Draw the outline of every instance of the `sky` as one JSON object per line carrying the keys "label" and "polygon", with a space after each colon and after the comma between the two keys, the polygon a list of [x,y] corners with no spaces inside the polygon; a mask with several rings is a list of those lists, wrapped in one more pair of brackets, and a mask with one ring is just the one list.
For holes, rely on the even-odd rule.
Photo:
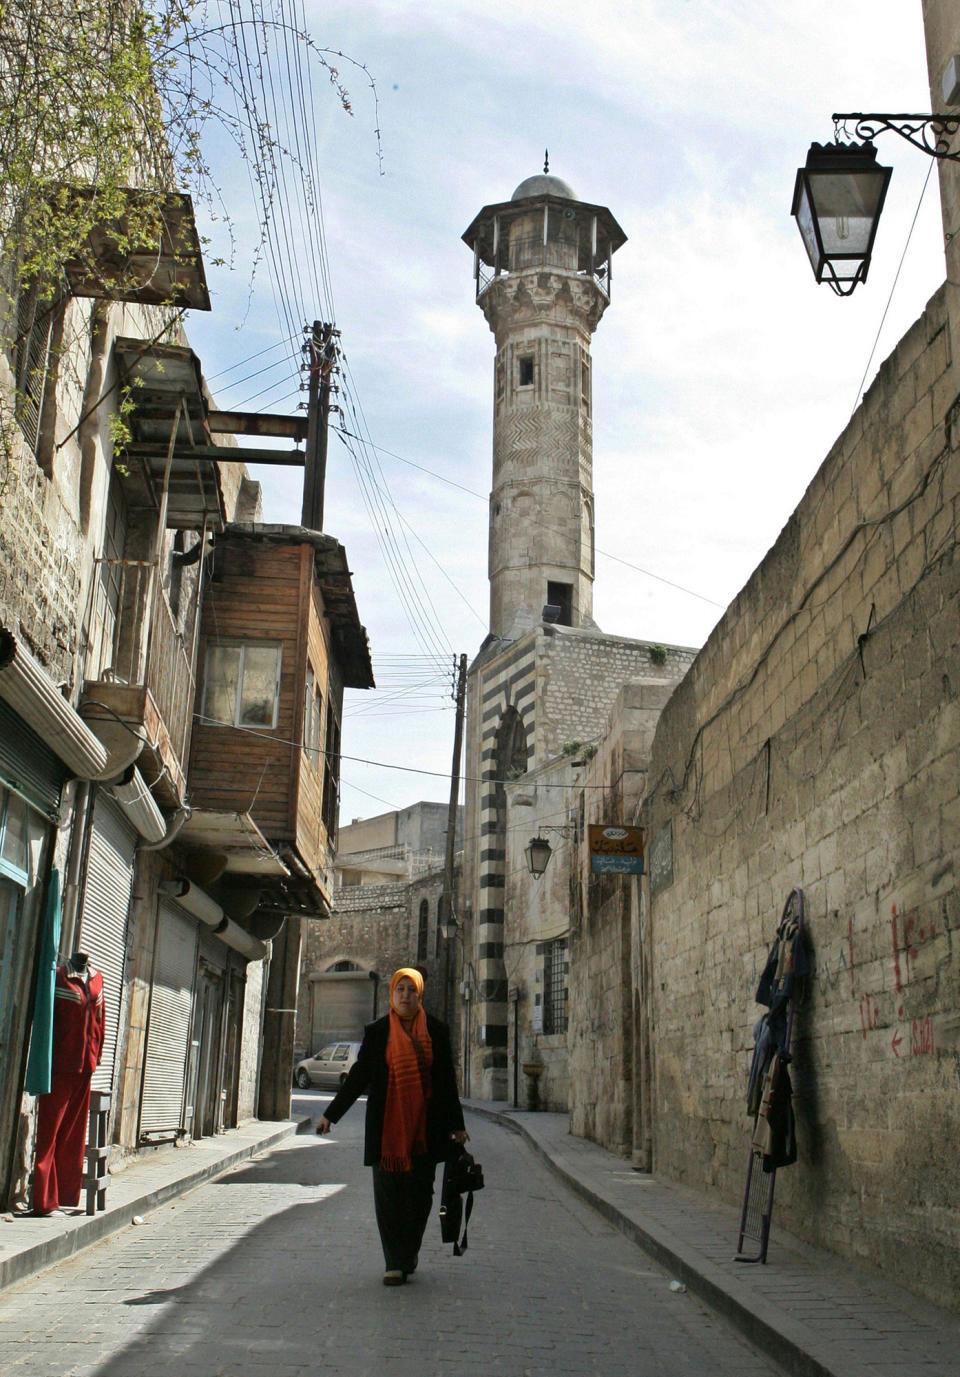
{"label": "sky", "polygon": [[[306,320],[335,318],[343,354],[330,438],[324,528],[346,546],[361,620],[368,628],[378,691],[348,692],[344,709],[341,823],[448,794],[454,723],[451,689],[454,656],[476,654],[487,627],[487,503],[491,481],[493,338],[474,300],[472,254],[459,238],[483,205],[504,200],[544,162],[584,200],[608,207],[629,238],[614,260],[611,303],[593,339],[594,477],[597,557],[593,615],[603,631],[698,648],[772,545],[882,362],[946,275],[934,161],[889,133],[878,140],[879,161],[894,168],[868,281],[846,300],[816,285],[790,210],[794,178],[811,142],[832,139],[832,112],[929,110],[920,0],[879,7],[874,0],[635,0],[631,3],[518,0],[509,6],[455,0],[300,0],[310,37],[335,63],[353,110],[346,114],[319,67],[296,135],[316,158],[318,205],[295,170],[250,288],[257,236],[248,172],[226,148],[212,151],[235,232],[229,266],[206,265],[214,311],[190,316],[187,331],[220,406],[291,412],[301,400],[283,341]],[[270,466],[251,470],[263,485],[264,520],[299,523],[303,470]],[[215,246],[224,226],[207,224]]]}

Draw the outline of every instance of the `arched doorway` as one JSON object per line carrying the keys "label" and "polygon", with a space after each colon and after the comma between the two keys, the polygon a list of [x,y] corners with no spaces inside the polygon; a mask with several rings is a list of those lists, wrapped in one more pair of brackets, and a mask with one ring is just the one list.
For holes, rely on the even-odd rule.
{"label": "arched doorway", "polygon": [[314,1053],[325,1044],[340,1040],[359,1041],[362,1037],[364,1026],[377,1016],[377,1001],[378,981],[375,973],[351,960],[342,958],[330,963],[324,971],[310,977],[311,990],[310,1053]]}

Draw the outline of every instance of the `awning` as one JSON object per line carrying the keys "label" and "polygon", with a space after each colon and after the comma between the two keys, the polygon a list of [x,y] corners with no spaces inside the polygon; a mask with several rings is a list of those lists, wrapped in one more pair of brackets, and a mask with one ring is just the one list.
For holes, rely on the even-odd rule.
{"label": "awning", "polygon": [[102,777],[109,763],[108,751],[54,684],[46,672],[17,638],[5,628],[0,628],[0,696],[46,743],[73,775],[84,780]]}
{"label": "awning", "polygon": [[93,219],[87,240],[76,257],[65,262],[64,268],[72,295],[152,305],[167,305],[209,311],[211,307],[205,277],[200,238],[195,221],[192,200],[188,194],[140,188],[124,188],[119,198],[121,210],[98,217],[96,195],[92,188],[76,187],[69,189],[73,199],[90,202]]}
{"label": "awning", "polygon": [[126,420],[131,435],[123,450],[122,484],[129,507],[159,510],[173,437],[166,505],[166,524],[170,529],[221,530],[223,522],[223,502],[218,464],[243,461],[235,446],[216,447],[212,458],[207,452],[211,440],[205,422],[207,407],[199,359],[189,347],[118,337],[114,342],[114,356],[122,386],[129,388],[133,408]]}

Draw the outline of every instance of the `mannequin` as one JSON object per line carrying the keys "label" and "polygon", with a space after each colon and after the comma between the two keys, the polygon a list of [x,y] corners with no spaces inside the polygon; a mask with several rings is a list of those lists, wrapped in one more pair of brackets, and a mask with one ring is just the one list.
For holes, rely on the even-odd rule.
{"label": "mannequin", "polygon": [[55,980],[51,1093],[39,1096],[33,1190],[34,1214],[47,1216],[61,1206],[76,1206],[80,1199],[91,1077],[101,1059],[105,1022],[102,974],[90,964],[86,953],[74,952],[57,970]]}

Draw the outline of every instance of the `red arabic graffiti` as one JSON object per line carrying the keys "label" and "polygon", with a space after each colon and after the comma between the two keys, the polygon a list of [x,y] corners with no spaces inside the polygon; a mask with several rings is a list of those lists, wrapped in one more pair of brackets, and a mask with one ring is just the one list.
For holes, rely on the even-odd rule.
{"label": "red arabic graffiti", "polygon": [[863,1038],[866,1039],[868,1031],[877,1028],[879,1021],[879,1006],[876,1000],[868,994],[859,1001],[859,1006],[862,1034]]}
{"label": "red arabic graffiti", "polygon": [[914,1020],[912,1026],[911,1052],[913,1056],[930,1055],[935,1054],[934,1030],[930,1016],[922,1020]]}

